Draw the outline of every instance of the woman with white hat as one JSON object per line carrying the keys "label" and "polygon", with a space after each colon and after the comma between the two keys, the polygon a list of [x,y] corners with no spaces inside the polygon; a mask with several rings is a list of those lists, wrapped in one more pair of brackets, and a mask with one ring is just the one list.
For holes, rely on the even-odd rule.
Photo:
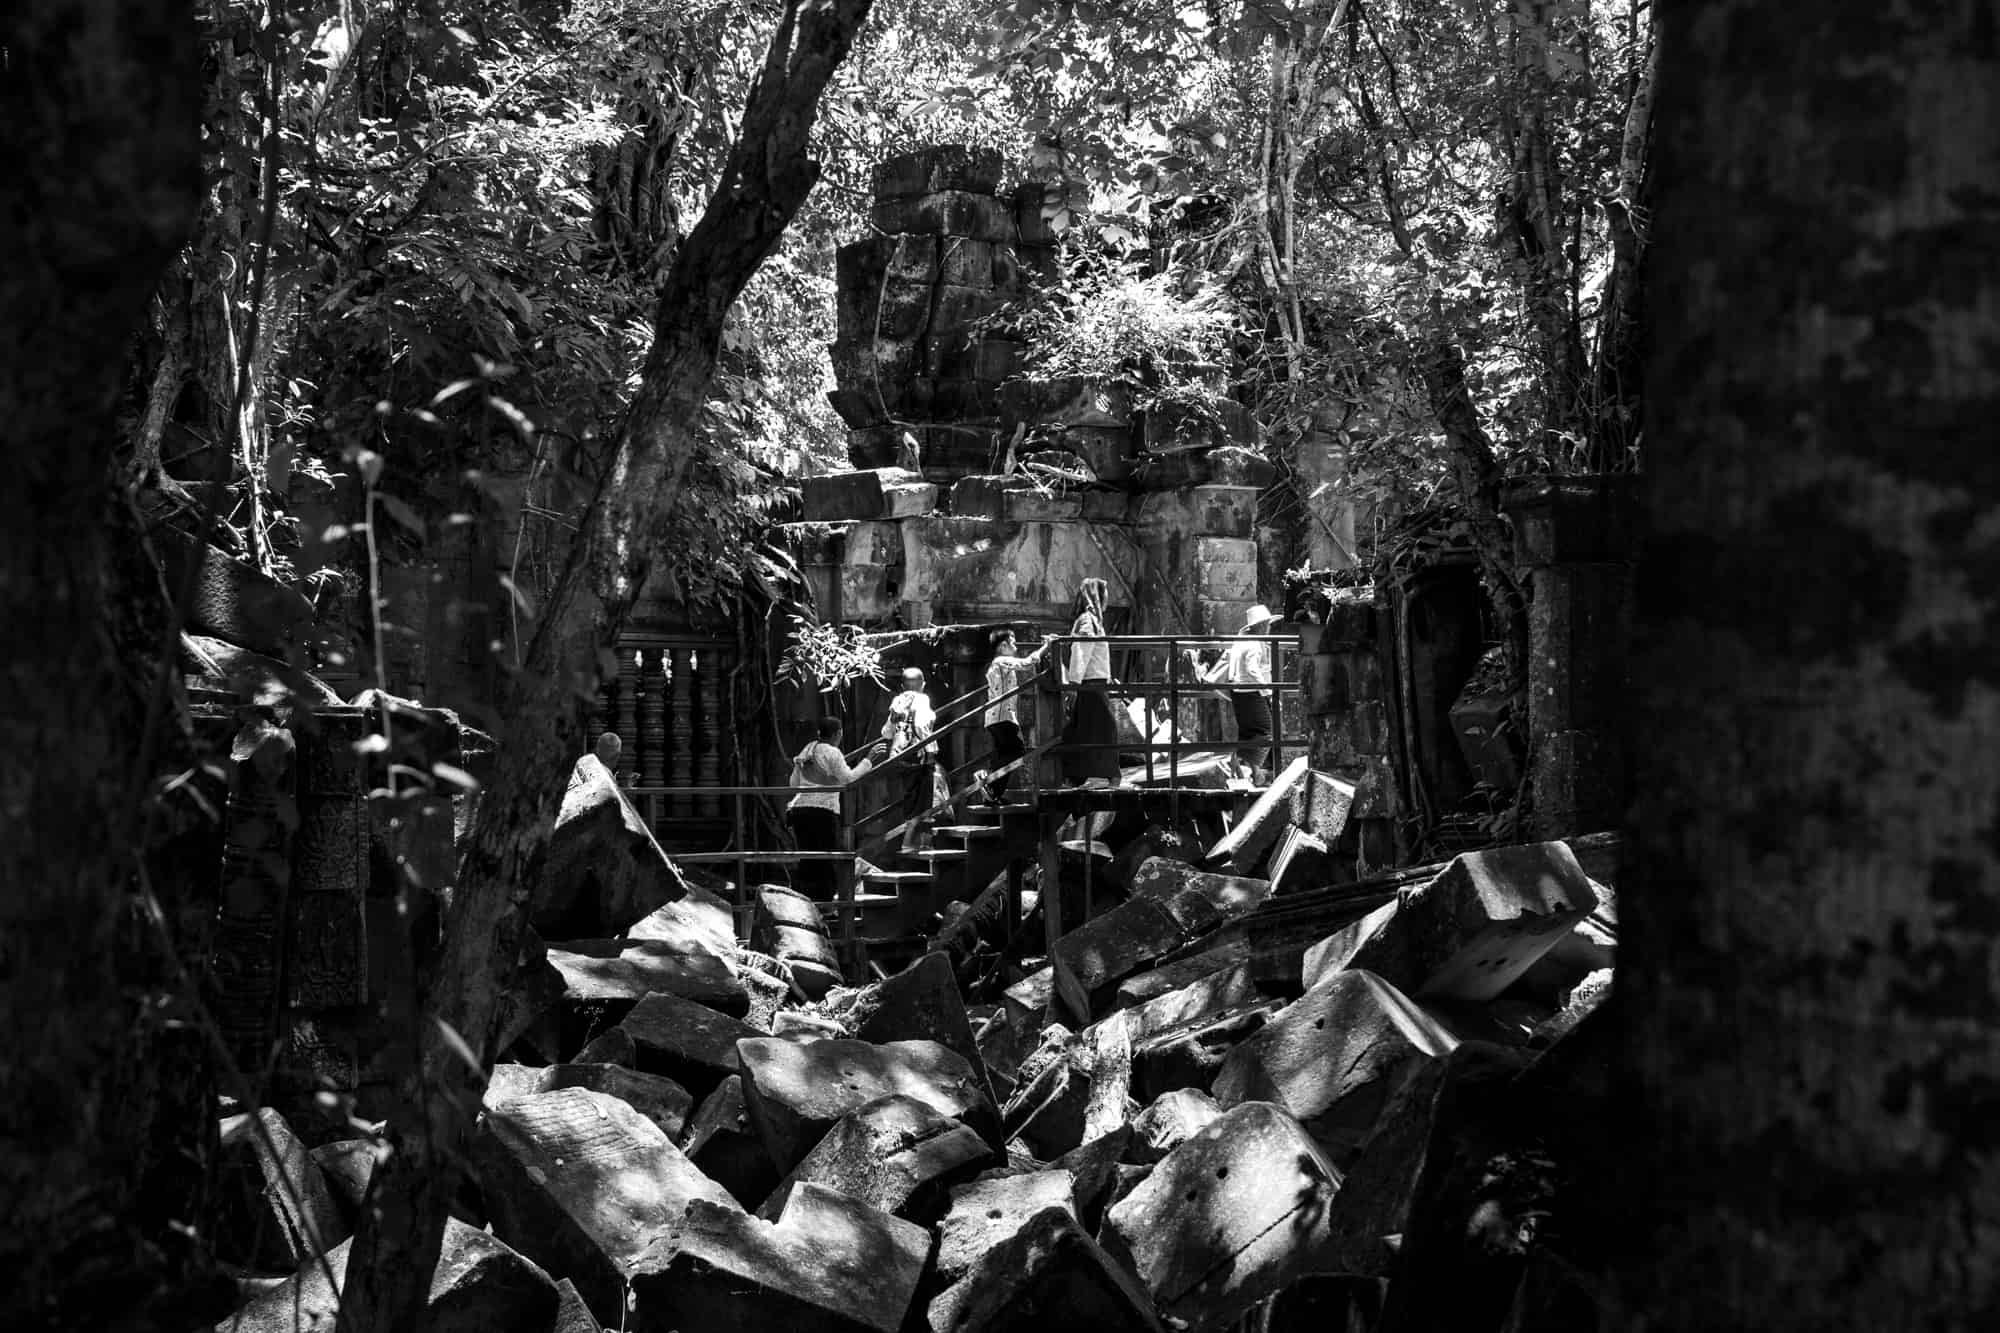
{"label": "woman with white hat", "polygon": [[1248,687],[1227,691],[1237,722],[1237,775],[1254,781],[1269,762],[1269,743],[1272,733],[1272,716],[1266,691],[1271,682],[1271,660],[1269,643],[1258,641],[1278,619],[1265,605],[1257,604],[1248,611],[1240,634],[1259,637],[1234,639],[1213,667],[1204,668],[1195,660],[1196,675],[1204,681]]}

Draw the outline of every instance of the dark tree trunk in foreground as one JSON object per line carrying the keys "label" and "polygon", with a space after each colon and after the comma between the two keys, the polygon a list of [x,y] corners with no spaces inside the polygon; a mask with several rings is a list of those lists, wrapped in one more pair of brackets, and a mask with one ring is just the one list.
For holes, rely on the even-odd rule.
{"label": "dark tree trunk in foreground", "polygon": [[163,1225],[139,1200],[155,1149],[149,1147],[154,1014],[133,982],[147,937],[133,926],[131,886],[138,834],[133,787],[149,671],[121,660],[117,621],[144,589],[123,588],[118,556],[136,544],[109,479],[119,437],[114,413],[127,340],[143,323],[147,298],[192,223],[198,194],[199,65],[191,7],[161,0],[45,0],[10,12],[0,73],[0,133],[9,163],[0,209],[0,424],[7,477],[0,484],[0,792],[0,1295],[9,1328],[142,1328],[170,1273]]}
{"label": "dark tree trunk in foreground", "polygon": [[1629,1141],[1651,1169],[1649,1228],[1625,1253],[1618,1286],[1632,1329],[1897,1329],[2000,1328],[2000,598],[2000,18],[1992,2],[1806,6],[1767,0],[1683,1],[1662,7],[1647,473],[1654,531],[1642,576],[1633,850],[1623,886],[1620,991],[1637,1110]]}
{"label": "dark tree trunk in foreground", "polygon": [[611,463],[566,569],[543,609],[525,664],[500,709],[508,724],[492,789],[485,794],[464,855],[441,956],[427,989],[425,1048],[390,1135],[394,1152],[377,1172],[352,1252],[341,1312],[342,1333],[394,1333],[418,1326],[449,1203],[460,1178],[484,1080],[460,1052],[489,1067],[498,1004],[518,956],[540,862],[570,766],[580,752],[601,669],[657,554],[673,536],[664,527],[690,460],[729,309],[776,244],[819,177],[807,150],[820,96],[869,13],[873,0],[787,0],[716,195],[681,245],[666,278],[655,322],[656,338]]}

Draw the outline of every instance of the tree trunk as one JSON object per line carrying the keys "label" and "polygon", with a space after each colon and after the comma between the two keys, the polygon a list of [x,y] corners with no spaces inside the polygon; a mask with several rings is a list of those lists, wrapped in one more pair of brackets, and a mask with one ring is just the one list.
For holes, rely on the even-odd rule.
{"label": "tree trunk", "polygon": [[123,671],[112,615],[123,593],[112,543],[125,544],[111,483],[124,348],[144,320],[147,298],[192,223],[198,196],[199,68],[191,10],[163,0],[47,0],[14,13],[0,62],[0,132],[10,160],[0,250],[0,422],[6,423],[8,480],[0,488],[0,617],[9,639],[0,680],[5,766],[0,769],[0,1242],[0,1284],[13,1328],[147,1328],[174,1318],[160,1287],[172,1280],[157,1218],[137,1203],[149,1165],[154,1052],[144,1039],[151,996],[136,988],[131,881],[139,830],[129,798],[140,747],[142,690],[153,678]]}
{"label": "tree trunk", "polygon": [[611,462],[499,715],[511,719],[492,790],[485,795],[464,853],[439,963],[427,985],[422,1057],[400,1094],[405,1113],[389,1129],[393,1152],[376,1172],[352,1249],[340,1320],[343,1333],[418,1328],[449,1205],[460,1177],[480,1100],[499,1003],[516,964],[543,853],[570,766],[581,751],[603,664],[670,533],[666,525],[695,443],[729,308],[776,244],[819,176],[806,151],[818,101],[869,12],[873,0],[787,0],[716,195],[682,244],[666,277],[655,322],[656,338]]}
{"label": "tree trunk", "polygon": [[1662,7],[1654,245],[1648,383],[1647,469],[1653,530],[1640,576],[1633,844],[1623,886],[1620,1006],[1638,1121],[1628,1142],[1647,1168],[1645,1223],[1624,1251],[1618,1287],[1632,1329],[1938,1329],[2000,1326],[2000,614],[2000,455],[1993,446],[2000,392],[2000,24],[1993,3],[1806,7],[1753,0]]}

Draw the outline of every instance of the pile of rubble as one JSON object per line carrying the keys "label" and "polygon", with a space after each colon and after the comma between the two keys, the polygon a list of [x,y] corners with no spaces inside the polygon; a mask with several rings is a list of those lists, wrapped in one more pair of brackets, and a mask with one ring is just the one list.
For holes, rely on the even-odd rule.
{"label": "pile of rubble", "polygon": [[[1607,994],[1615,929],[1613,892],[1589,877],[1568,844],[1554,842],[1469,853],[1404,884],[1386,902],[1314,940],[1262,946],[1254,924],[1288,901],[1264,878],[1149,856],[1127,876],[1127,897],[1061,938],[1046,963],[991,1005],[965,1005],[949,956],[938,951],[863,989],[839,989],[816,907],[786,888],[760,888],[749,947],[739,943],[728,903],[695,887],[606,938],[550,944],[531,970],[549,1003],[516,1026],[512,1057],[492,1070],[470,1173],[432,1286],[433,1329],[708,1331],[1160,1329],[1493,1328],[1533,1281],[1532,1238],[1547,1203],[1547,1165],[1520,1124],[1577,1024]],[[247,1272],[248,1301],[222,1329],[329,1329],[351,1229],[376,1151],[366,1139],[306,1146],[268,1109],[224,1125],[227,1158],[245,1182],[224,1243]],[[1271,849],[1246,852],[1243,825],[1202,861],[1254,867]],[[598,886],[599,904],[636,902],[628,867]],[[590,804],[573,786],[566,827]]]}

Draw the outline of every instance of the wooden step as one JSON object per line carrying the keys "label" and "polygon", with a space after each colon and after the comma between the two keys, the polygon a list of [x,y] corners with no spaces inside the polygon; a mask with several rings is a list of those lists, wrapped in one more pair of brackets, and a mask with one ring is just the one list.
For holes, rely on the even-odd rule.
{"label": "wooden step", "polygon": [[878,868],[867,873],[862,882],[888,885],[895,887],[912,884],[927,883],[934,878],[928,870],[891,870]]}
{"label": "wooden step", "polygon": [[966,838],[964,839],[1000,837],[1005,831],[996,824],[958,824],[937,826],[933,830],[933,835]]}

